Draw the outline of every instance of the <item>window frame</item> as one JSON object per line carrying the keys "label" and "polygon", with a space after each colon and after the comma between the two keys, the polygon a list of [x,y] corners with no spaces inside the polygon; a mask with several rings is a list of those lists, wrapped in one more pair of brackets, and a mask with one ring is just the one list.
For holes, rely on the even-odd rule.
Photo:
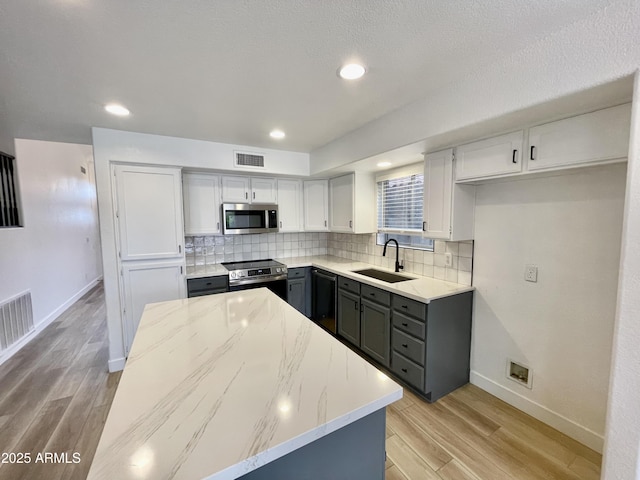
{"label": "window frame", "polygon": [[23,217],[21,209],[20,192],[16,158],[4,152],[0,152],[0,230],[4,229],[23,228]]}

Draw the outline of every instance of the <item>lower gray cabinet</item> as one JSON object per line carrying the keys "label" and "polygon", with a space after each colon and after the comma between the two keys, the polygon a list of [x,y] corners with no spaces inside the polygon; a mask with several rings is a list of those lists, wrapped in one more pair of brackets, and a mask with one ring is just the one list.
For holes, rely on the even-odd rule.
{"label": "lower gray cabinet", "polygon": [[337,329],[339,335],[354,345],[360,347],[360,298],[359,294],[355,294],[340,288],[337,295]]}
{"label": "lower gray cabinet", "polygon": [[305,278],[289,280],[288,279],[287,300],[288,303],[295,308],[300,312],[306,315],[306,282]]}
{"label": "lower gray cabinet", "polygon": [[387,367],[389,366],[390,346],[390,337],[391,309],[362,297],[361,302],[362,306],[361,308],[362,312],[360,320],[361,335],[360,348],[367,354],[376,360],[381,364]]}

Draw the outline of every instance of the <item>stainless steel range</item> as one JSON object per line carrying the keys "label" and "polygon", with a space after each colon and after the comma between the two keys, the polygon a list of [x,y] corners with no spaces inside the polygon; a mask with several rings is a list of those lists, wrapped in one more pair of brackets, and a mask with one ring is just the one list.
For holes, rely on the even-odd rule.
{"label": "stainless steel range", "polygon": [[235,291],[254,288],[265,287],[272,291],[282,298],[286,300],[287,292],[287,266],[271,259],[235,262],[226,262],[221,264],[229,271],[229,291]]}

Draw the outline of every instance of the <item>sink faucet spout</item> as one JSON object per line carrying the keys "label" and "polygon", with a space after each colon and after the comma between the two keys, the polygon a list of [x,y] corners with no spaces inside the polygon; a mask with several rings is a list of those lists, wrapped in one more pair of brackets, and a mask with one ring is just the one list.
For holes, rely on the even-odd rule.
{"label": "sink faucet spout", "polygon": [[399,272],[400,270],[404,268],[401,264],[400,266],[399,257],[399,245],[396,239],[390,238],[384,245],[382,256],[386,256],[387,245],[391,242],[394,242],[396,246],[396,251],[395,268],[395,272]]}

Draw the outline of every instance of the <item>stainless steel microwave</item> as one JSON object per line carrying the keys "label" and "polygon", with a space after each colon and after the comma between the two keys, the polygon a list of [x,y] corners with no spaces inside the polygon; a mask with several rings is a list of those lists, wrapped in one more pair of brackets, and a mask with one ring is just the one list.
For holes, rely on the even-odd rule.
{"label": "stainless steel microwave", "polygon": [[253,234],[278,232],[278,206],[274,204],[222,204],[222,220],[224,234]]}

